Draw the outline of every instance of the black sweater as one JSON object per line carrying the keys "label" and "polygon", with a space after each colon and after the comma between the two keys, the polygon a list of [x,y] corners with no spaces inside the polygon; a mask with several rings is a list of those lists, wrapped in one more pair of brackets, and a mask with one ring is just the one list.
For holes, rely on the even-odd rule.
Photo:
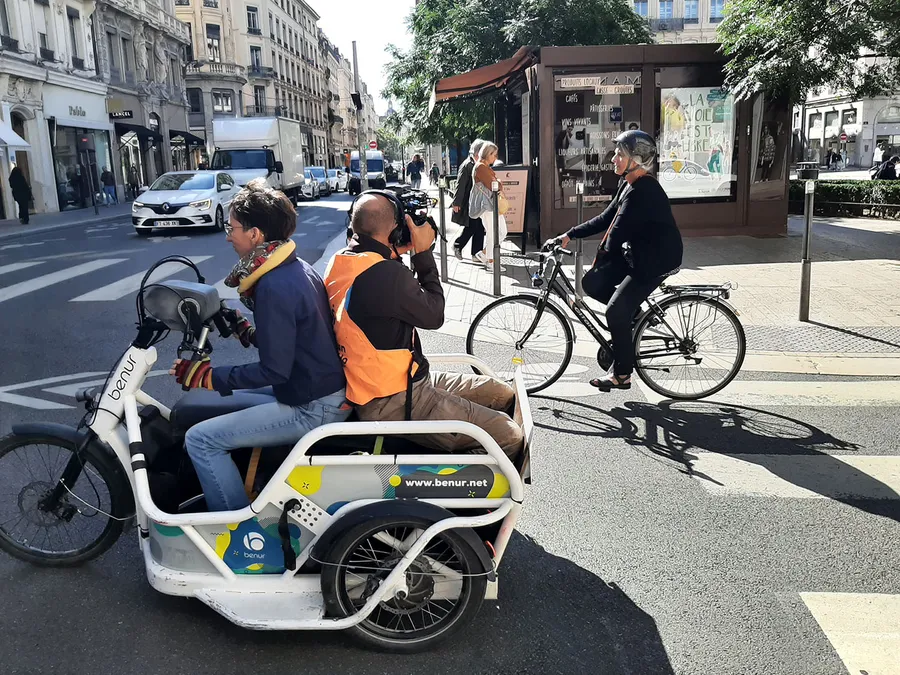
{"label": "black sweater", "polygon": [[661,276],[679,267],[682,263],[683,247],[681,236],[674,219],[667,195],[653,176],[645,175],[630,185],[623,179],[613,200],[603,213],[569,230],[566,234],[570,239],[580,239],[603,233],[612,226],[604,247],[609,255],[623,257],[623,244],[628,242],[630,246],[632,274],[635,278],[647,280]]}

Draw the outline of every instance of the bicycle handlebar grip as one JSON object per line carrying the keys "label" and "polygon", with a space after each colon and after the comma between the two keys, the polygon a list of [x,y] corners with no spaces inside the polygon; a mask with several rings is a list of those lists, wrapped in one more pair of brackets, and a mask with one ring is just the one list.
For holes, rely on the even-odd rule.
{"label": "bicycle handlebar grip", "polygon": [[576,252],[561,247],[557,247],[557,251],[558,250],[562,253],[570,257],[574,256]]}

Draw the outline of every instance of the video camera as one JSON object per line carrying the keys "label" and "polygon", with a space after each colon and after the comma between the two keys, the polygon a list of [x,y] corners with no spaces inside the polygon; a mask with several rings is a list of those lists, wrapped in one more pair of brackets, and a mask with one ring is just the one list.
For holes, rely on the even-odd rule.
{"label": "video camera", "polygon": [[[446,242],[446,238],[441,235],[439,228],[434,219],[429,213],[432,208],[437,205],[438,200],[430,196],[424,191],[415,189],[402,185],[395,185],[378,192],[390,192],[395,194],[398,201],[402,206],[403,214],[410,216],[416,226],[420,226],[427,222],[434,230],[436,240],[441,239]],[[411,241],[411,233],[403,217],[401,226],[400,221],[392,236],[392,240],[395,246],[400,247],[408,245]],[[352,212],[352,207],[348,214],[347,239],[352,239],[353,232],[349,222]]]}

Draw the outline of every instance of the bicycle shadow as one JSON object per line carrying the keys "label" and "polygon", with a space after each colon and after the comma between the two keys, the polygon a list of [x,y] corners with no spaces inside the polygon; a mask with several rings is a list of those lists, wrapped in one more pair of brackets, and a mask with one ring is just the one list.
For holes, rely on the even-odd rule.
{"label": "bicycle shadow", "polygon": [[[725,493],[738,494],[736,481],[746,477],[723,474],[708,475],[694,465],[709,466],[700,455],[710,453],[754,464],[791,485],[817,495],[845,503],[866,512],[900,521],[900,495],[890,486],[834,456],[830,452],[851,453],[860,450],[861,446],[841,439],[813,425],[785,415],[743,406],[710,402],[687,402],[665,401],[657,405],[643,402],[629,402],[608,411],[574,400],[536,396],[531,400],[536,426],[573,435],[618,438],[660,460],[673,463],[678,471],[699,480],[708,481]],[[791,491],[798,496],[804,496],[803,491]]]}

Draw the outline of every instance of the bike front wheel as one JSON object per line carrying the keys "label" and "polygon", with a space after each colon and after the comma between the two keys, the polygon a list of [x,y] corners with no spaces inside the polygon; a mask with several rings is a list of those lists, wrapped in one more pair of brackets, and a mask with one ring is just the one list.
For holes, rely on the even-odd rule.
{"label": "bike front wheel", "polygon": [[[574,337],[568,321],[556,306],[547,301],[541,309],[539,297],[528,295],[517,295],[498,299],[484,307],[475,318],[467,334],[466,343],[467,353],[482,360],[494,370],[498,377],[512,382],[516,368],[520,368],[529,395],[538,392],[554,383],[563,373],[569,364],[572,356]],[[525,338],[526,332],[537,320],[534,330]]]}
{"label": "bike front wheel", "polygon": [[695,400],[713,395],[729,384],[739,372],[744,360],[746,349],[745,333],[736,314],[725,304],[710,296],[698,295],[682,295],[665,298],[657,305],[658,313],[652,310],[644,314],[635,330],[634,344],[635,354],[635,369],[639,377],[655,392],[667,398],[681,400]]}
{"label": "bike front wheel", "polygon": [[[112,465],[89,454],[79,457],[75,443],[51,436],[19,436],[12,434],[0,440],[0,549],[23,561],[42,566],[57,567],[74,566],[96,558],[112,546],[121,534],[132,510],[129,505],[131,487],[114,470]],[[60,490],[58,498],[53,498],[54,491],[65,474],[69,476],[66,487]]]}

